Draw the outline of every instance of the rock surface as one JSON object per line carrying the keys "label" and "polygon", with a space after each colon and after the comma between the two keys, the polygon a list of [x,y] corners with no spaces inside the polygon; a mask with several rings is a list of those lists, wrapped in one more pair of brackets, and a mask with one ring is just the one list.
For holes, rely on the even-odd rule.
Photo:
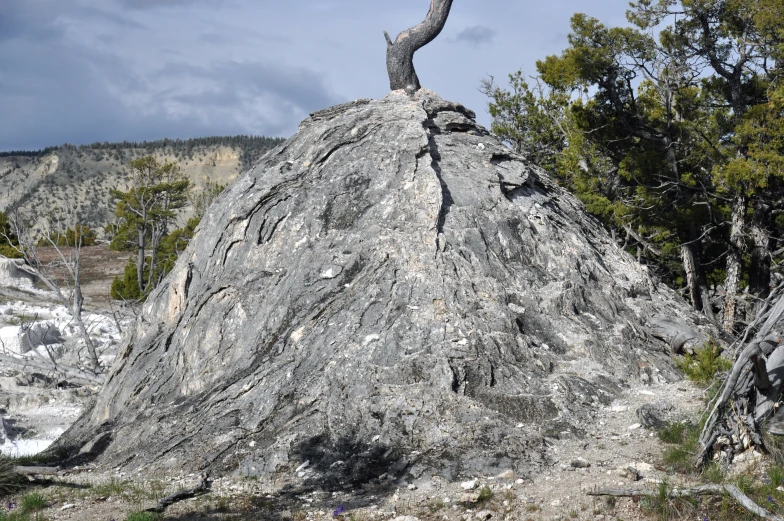
{"label": "rock surface", "polygon": [[75,451],[101,436],[92,455],[102,467],[204,469],[315,480],[326,485],[417,478],[429,470],[448,478],[512,471],[524,477],[547,463],[545,440],[583,435],[579,425],[631,381],[658,382],[675,377],[665,343],[651,336],[647,321],[653,315],[676,315],[698,330],[697,318],[673,292],[653,281],[642,267],[620,249],[573,197],[556,187],[543,171],[522,161],[477,124],[473,112],[421,90],[413,100],[398,90],[382,100],[361,100],[314,113],[291,139],[268,154],[226,190],[209,211],[197,235],[167,279],[148,300],[95,403],[57,443]]}
{"label": "rock surface", "polygon": [[34,284],[38,279],[37,275],[29,268],[25,264],[23,260],[0,257],[0,286],[5,287],[12,287],[24,289],[32,288]]}

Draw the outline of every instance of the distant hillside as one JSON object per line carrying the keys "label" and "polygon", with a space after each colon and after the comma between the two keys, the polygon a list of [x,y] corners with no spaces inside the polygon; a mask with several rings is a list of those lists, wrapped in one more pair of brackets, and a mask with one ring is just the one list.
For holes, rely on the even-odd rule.
{"label": "distant hillside", "polygon": [[212,137],[185,140],[163,140],[148,142],[99,143],[77,146],[67,144],[38,151],[0,152],[0,212],[18,207],[34,215],[39,215],[51,208],[59,206],[63,200],[76,200],[82,223],[100,230],[113,219],[113,207],[109,195],[111,189],[127,189],[130,178],[127,165],[130,160],[152,154],[159,160],[176,161],[192,182],[196,190],[202,189],[206,181],[228,184],[267,151],[281,143],[284,139],[250,136]]}

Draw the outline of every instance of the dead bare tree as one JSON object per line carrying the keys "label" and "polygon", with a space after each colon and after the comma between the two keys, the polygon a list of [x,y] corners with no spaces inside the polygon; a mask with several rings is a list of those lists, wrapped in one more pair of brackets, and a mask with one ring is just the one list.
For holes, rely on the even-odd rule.
{"label": "dead bare tree", "polygon": [[[55,296],[60,303],[67,309],[78,329],[87,349],[89,358],[88,369],[94,374],[101,373],[101,368],[96,348],[83,318],[83,307],[84,301],[81,284],[81,253],[83,242],[83,235],[77,221],[75,208],[61,208],[54,211],[47,217],[41,220],[38,228],[25,221],[18,211],[14,211],[9,218],[12,233],[16,236],[18,243],[12,247],[20,253],[39,278]],[[41,260],[39,253],[39,243],[53,248],[60,262],[47,264]],[[73,230],[72,234],[67,233],[69,228]]]}
{"label": "dead bare tree", "polygon": [[387,66],[391,90],[404,89],[413,92],[419,90],[421,86],[413,64],[413,57],[415,52],[435,39],[440,33],[444,27],[452,5],[452,0],[431,0],[430,7],[426,19],[419,24],[400,33],[393,43],[388,33],[384,32],[387,42]]}
{"label": "dead bare tree", "polygon": [[714,400],[706,411],[707,417],[699,441],[699,452],[696,463],[699,468],[715,456],[719,456],[729,463],[738,454],[753,447],[762,450],[766,448],[762,427],[773,411],[784,387],[784,347],[782,343],[784,327],[784,283],[772,291],[754,322],[748,326],[736,345],[742,349],[737,356],[732,368]]}

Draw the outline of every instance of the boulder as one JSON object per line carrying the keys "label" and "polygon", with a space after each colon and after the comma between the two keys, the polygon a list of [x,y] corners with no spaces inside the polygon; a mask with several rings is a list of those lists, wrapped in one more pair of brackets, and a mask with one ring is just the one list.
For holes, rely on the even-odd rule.
{"label": "boulder", "polygon": [[588,419],[599,404],[609,404],[622,385],[639,378],[643,367],[657,367],[662,378],[677,379],[666,345],[647,332],[647,318],[656,314],[695,317],[688,305],[621,250],[575,198],[556,186],[544,171],[524,161],[476,123],[474,112],[422,89],[412,99],[399,90],[380,100],[360,100],[314,113],[287,142],[265,155],[216,200],[172,272],[147,300],[93,406],[57,442],[73,451],[104,431],[111,437],[94,461],[101,468],[203,470],[289,476],[304,460],[311,463],[303,479],[337,487],[390,477],[411,481],[430,471],[451,479],[467,475],[494,475],[508,470],[525,477],[549,464],[542,432],[561,431]]}
{"label": "boulder", "polygon": [[20,331],[20,342],[22,354],[34,350],[40,346],[49,346],[62,344],[64,340],[62,333],[56,325],[46,322],[41,323],[35,323]]}
{"label": "boulder", "polygon": [[647,428],[655,430],[659,430],[663,428],[670,422],[669,415],[673,409],[672,405],[665,402],[652,403],[644,404],[636,410],[636,416],[640,421],[641,425]]}
{"label": "boulder", "polygon": [[24,289],[31,289],[38,279],[37,275],[25,264],[23,260],[17,259],[12,259],[0,256],[0,286],[5,287],[12,287]]}

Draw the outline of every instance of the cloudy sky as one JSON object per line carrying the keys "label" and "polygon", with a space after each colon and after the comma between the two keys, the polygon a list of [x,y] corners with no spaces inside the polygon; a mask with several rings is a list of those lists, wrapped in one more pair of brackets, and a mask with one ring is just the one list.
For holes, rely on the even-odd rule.
{"label": "cloudy sky", "polygon": [[[430,2],[425,0],[0,0],[0,151],[34,149],[59,144],[243,134],[289,136],[308,112],[361,97],[381,98],[388,92],[383,29],[393,36],[423,19]],[[629,0],[456,0],[444,31],[438,39],[417,53],[415,62],[421,83],[447,99],[462,102],[477,112],[482,123],[489,124],[484,96],[477,91],[481,80],[489,74],[501,79],[519,68],[534,75],[536,60],[561,51],[566,45],[569,16],[578,11],[593,15],[609,25],[625,24],[624,12]]]}

